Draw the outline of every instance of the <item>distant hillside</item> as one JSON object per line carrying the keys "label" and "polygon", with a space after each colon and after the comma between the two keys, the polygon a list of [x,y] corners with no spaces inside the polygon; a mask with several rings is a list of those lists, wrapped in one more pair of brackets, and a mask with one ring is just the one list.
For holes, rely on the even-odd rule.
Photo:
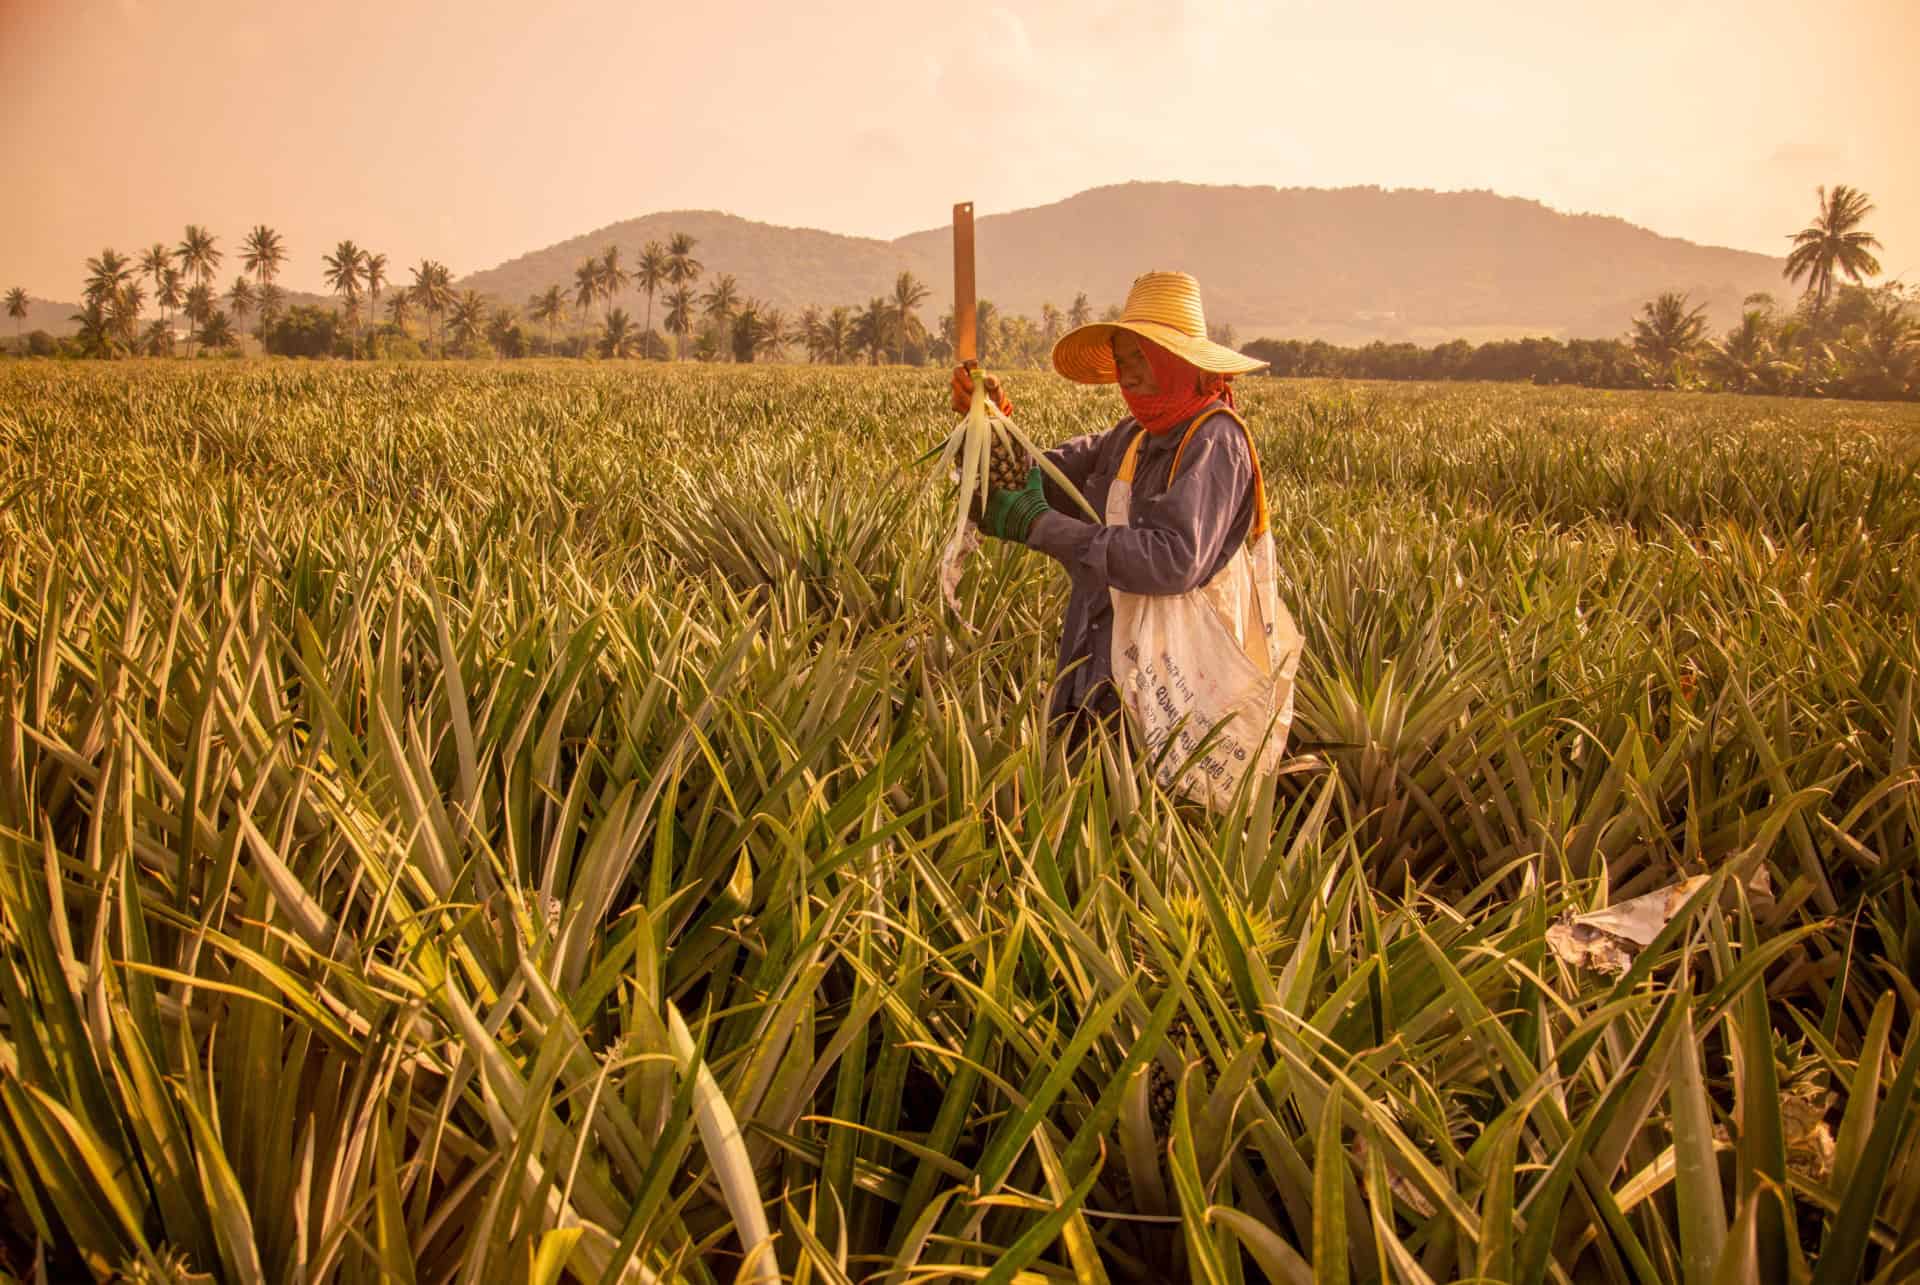
{"label": "distant hillside", "polygon": [[[732,273],[743,294],[788,310],[810,305],[864,304],[871,296],[891,292],[897,273],[906,268],[932,285],[943,271],[947,281],[942,309],[950,307],[951,285],[950,247],[946,269],[925,250],[901,251],[899,244],[808,229],[778,227],[715,211],[676,211],[648,215],[596,230],[460,279],[455,288],[474,288],[517,305],[554,284],[571,294],[574,271],[583,260],[601,255],[608,246],[620,247],[622,265],[631,270],[648,241],[666,243],[675,232],[695,237],[694,257],[705,266],[695,290],[704,291],[719,273]],[[644,322],[645,296],[631,288],[613,301]],[[662,302],[656,293],[653,322],[660,329]]]}
{"label": "distant hillside", "polygon": [[[1531,334],[1591,337],[1620,335],[1641,303],[1662,289],[1686,289],[1724,327],[1737,319],[1740,301],[1752,291],[1783,290],[1780,260],[1656,235],[1617,218],[1559,213],[1533,201],[1485,193],[1201,186],[1169,183],[1135,183],[1095,189],[1049,206],[979,219],[977,233],[982,293],[1014,311],[1034,311],[1043,297],[1062,305],[1082,288],[1098,306],[1122,298],[1133,275],[1151,268],[1180,268],[1202,280],[1210,320],[1232,323],[1242,336],[1433,339]],[[938,256],[951,234],[938,228],[896,241],[901,248]]]}
{"label": "distant hillside", "polygon": [[[1133,275],[1152,268],[1183,268],[1203,282],[1210,321],[1232,324],[1240,337],[1315,337],[1352,345],[1377,339],[1618,336],[1642,303],[1663,289],[1682,289],[1707,307],[1716,330],[1732,324],[1747,293],[1791,294],[1776,258],[1665,237],[1613,217],[1560,214],[1535,201],[1480,192],[1203,186],[1177,183],[1132,183],[1094,189],[1050,205],[978,218],[979,293],[1005,312],[1037,316],[1043,301],[1064,309],[1084,290],[1096,311],[1122,300]],[[889,241],[759,223],[716,211],[673,211],[627,220],[521,256],[456,281],[518,308],[553,284],[569,291],[577,264],[615,244],[630,268],[646,243],[682,232],[696,237],[704,290],[716,273],[733,273],[743,294],[792,311],[810,304],[858,306],[890,291],[898,271],[910,270],[932,290],[924,314],[930,321],[951,307],[951,233],[944,225]],[[41,305],[27,325],[68,333],[74,304]],[[642,320],[646,301],[632,288],[614,301]],[[661,326],[661,303],[656,295],[653,322]]]}
{"label": "distant hillside", "polygon": [[[19,323],[19,331],[23,336],[37,329],[55,336],[77,334],[79,327],[72,317],[82,309],[79,301],[61,302],[29,297],[27,317]],[[309,305],[332,306],[336,301],[331,298],[300,291],[283,291],[282,307]],[[15,320],[0,313],[0,337],[11,343],[15,334]],[[159,310],[148,297],[143,314],[143,324],[159,319]],[[249,314],[242,327],[250,332],[257,324],[257,318]],[[175,324],[178,331],[184,334],[186,324],[176,311]],[[220,303],[225,307],[224,295]]]}
{"label": "distant hillside", "polygon": [[[21,335],[40,329],[56,335],[72,333],[77,330],[77,325],[70,320],[71,315],[79,310],[78,303],[63,303],[30,297],[28,301],[27,316],[16,324]],[[0,333],[10,341],[15,337],[16,321],[0,312]]]}
{"label": "distant hillside", "polygon": [[[1351,343],[1375,338],[1480,339],[1509,335],[1605,336],[1622,334],[1641,303],[1663,289],[1683,289],[1708,306],[1716,327],[1732,324],[1747,293],[1785,290],[1778,259],[1664,237],[1613,217],[1560,214],[1537,202],[1485,193],[1207,186],[1170,183],[1132,183],[1095,189],[1051,205],[978,219],[979,292],[1005,312],[1037,315],[1043,300],[1065,309],[1084,290],[1097,310],[1122,299],[1133,276],[1150,268],[1183,268],[1202,280],[1210,320],[1232,324],[1241,336],[1320,337]],[[552,283],[567,286],[579,261],[616,244],[629,264],[644,243],[682,232],[695,236],[706,273],[731,272],[744,293],[784,308],[859,303],[890,290],[897,272],[910,269],[930,287],[929,318],[951,308],[951,230],[942,226],[889,242],[762,224],[710,210],[651,214],[563,242],[460,281],[516,304]],[[631,291],[616,302],[633,310],[643,302]]]}

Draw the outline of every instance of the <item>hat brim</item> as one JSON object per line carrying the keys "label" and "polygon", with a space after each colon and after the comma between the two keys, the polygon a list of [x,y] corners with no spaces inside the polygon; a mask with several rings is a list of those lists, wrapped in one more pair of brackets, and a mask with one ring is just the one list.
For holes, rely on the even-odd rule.
{"label": "hat brim", "polygon": [[1269,364],[1203,338],[1196,338],[1170,326],[1146,321],[1093,322],[1068,332],[1055,345],[1050,356],[1055,370],[1068,379],[1081,384],[1110,384],[1118,381],[1111,345],[1113,333],[1124,331],[1153,342],[1201,370],[1226,375],[1242,374],[1261,369]]}

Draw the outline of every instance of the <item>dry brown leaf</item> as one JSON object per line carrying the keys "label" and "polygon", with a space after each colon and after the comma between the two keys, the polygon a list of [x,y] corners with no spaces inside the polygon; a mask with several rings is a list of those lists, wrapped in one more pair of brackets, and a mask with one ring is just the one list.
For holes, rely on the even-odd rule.
{"label": "dry brown leaf", "polygon": [[1790,1087],[1782,1096],[1782,1123],[1790,1166],[1813,1181],[1824,1183],[1831,1173],[1836,1141],[1825,1119],[1833,1096],[1810,1082],[1801,1082]]}

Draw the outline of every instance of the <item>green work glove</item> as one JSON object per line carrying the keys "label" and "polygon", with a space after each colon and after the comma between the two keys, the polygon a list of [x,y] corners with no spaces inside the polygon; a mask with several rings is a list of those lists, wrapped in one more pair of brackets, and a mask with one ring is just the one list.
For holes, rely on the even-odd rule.
{"label": "green work glove", "polygon": [[981,526],[986,534],[1000,539],[1025,543],[1033,523],[1040,515],[1051,510],[1045,496],[1042,470],[1035,468],[1030,470],[1025,487],[1018,490],[995,489],[989,493]]}

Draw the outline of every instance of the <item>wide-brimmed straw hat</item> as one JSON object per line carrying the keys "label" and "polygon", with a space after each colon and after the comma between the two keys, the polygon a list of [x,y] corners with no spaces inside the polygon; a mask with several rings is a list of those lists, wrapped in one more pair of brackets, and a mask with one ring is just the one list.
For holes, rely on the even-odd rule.
{"label": "wide-brimmed straw hat", "polygon": [[1268,365],[1209,339],[1197,279],[1183,272],[1153,271],[1135,278],[1119,321],[1086,324],[1065,334],[1052,349],[1053,368],[1068,379],[1085,384],[1117,383],[1117,373],[1111,345],[1113,333],[1122,329],[1158,345],[1203,371],[1236,376]]}

